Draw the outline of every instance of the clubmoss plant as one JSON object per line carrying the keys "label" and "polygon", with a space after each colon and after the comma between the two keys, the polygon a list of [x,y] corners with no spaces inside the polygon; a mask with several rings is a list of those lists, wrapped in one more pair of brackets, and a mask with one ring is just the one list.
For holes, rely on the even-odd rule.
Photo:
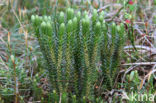
{"label": "clubmoss plant", "polygon": [[[114,82],[116,79],[117,74],[118,74],[120,63],[120,58],[122,54],[121,55],[122,51],[122,48],[124,44],[124,40],[126,39],[125,30],[122,23],[119,25],[117,27],[115,23],[112,23],[111,27],[112,33],[111,31],[111,35],[103,35],[103,39],[101,40],[104,41],[100,44],[105,46],[101,47],[103,46],[101,46],[100,51],[101,66],[102,70],[102,75],[103,75],[102,77],[104,78],[103,85],[105,89],[110,90],[114,88]],[[108,32],[108,29],[106,29],[106,25],[103,25],[102,28],[103,32]]]}
{"label": "clubmoss plant", "polygon": [[[124,43],[125,38],[124,35],[124,25],[122,24],[118,25],[114,24],[116,23],[108,24],[104,21],[104,12],[99,13],[94,9],[90,18],[87,10],[81,13],[80,11],[74,12],[73,8],[68,8],[65,13],[63,12],[58,13],[58,18],[54,17],[52,18],[49,16],[34,16],[33,14],[31,18],[32,22],[34,31],[39,43],[42,52],[45,59],[47,63],[47,69],[49,73],[49,79],[51,86],[51,90],[53,91],[53,95],[61,97],[63,101],[76,103],[77,102],[82,102],[86,103],[86,101],[91,100],[96,101],[96,99],[93,100],[95,87],[94,86],[101,77],[105,79],[102,83],[102,86],[109,90],[113,88],[113,84],[115,80],[118,71],[119,71],[118,67],[120,62],[120,54],[122,50],[122,46]],[[102,75],[98,75],[99,71],[97,68],[98,63],[101,63],[100,68],[102,71]],[[71,97],[66,101],[66,98]],[[59,100],[54,100],[57,101]]]}

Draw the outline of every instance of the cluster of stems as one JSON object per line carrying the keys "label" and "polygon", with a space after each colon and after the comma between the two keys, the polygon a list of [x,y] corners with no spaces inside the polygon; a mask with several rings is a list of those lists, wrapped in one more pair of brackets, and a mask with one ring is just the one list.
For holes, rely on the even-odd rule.
{"label": "cluster of stems", "polygon": [[[60,96],[63,96],[64,93],[68,93],[68,97],[71,97],[71,94],[74,94],[73,99],[67,101],[77,101],[81,102],[85,100],[90,98],[94,97],[94,91],[96,82],[101,78],[101,76],[105,78],[105,82],[102,84],[112,88],[114,80],[118,71],[119,59],[122,48],[121,48],[124,43],[124,26],[122,23],[117,25],[115,23],[107,24],[104,20],[104,12],[97,13],[97,10],[93,10],[91,17],[89,15],[87,11],[82,12],[78,11],[75,11],[71,8],[67,8],[66,12],[62,12],[58,13],[55,17],[45,16],[32,15],[31,19],[33,26],[34,31],[39,43],[42,52],[47,64],[47,69],[49,73],[49,78],[51,85],[51,89]],[[101,73],[98,72],[101,70]]]}

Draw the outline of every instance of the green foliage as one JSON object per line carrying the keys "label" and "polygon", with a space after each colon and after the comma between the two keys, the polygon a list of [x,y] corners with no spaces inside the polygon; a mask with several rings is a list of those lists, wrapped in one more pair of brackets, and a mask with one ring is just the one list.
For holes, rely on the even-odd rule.
{"label": "green foliage", "polygon": [[127,89],[131,88],[128,86],[133,85],[133,89],[131,90],[137,90],[138,87],[141,81],[139,80],[139,76],[137,71],[135,70],[136,71],[132,71],[129,75],[128,74],[126,78],[129,83],[124,83],[128,85],[125,85]]}
{"label": "green foliage", "polygon": [[[94,8],[91,19],[86,11],[82,13],[83,17],[81,17],[81,11],[76,12],[71,8],[67,8],[66,13],[60,12],[58,15],[58,19],[55,17],[52,18],[48,16],[37,16],[32,15],[31,20],[32,20],[33,28],[38,39],[40,46],[42,52],[47,64],[47,69],[49,73],[49,78],[51,85],[51,89],[57,93],[52,93],[60,97],[60,95],[65,103],[67,102],[62,98],[72,97],[67,99],[69,101],[73,101],[73,103],[80,102],[87,103],[85,102],[89,100],[94,101],[101,101],[100,99],[94,100],[94,90],[95,89],[94,85],[96,84],[97,80],[101,78],[101,76],[104,77],[104,81],[102,84],[106,89],[113,88],[113,84],[115,80],[117,74],[119,70],[120,57],[125,38],[123,24],[118,25],[118,26],[114,23],[110,24],[106,24],[103,18],[105,12],[98,13]],[[102,70],[102,75],[98,75],[100,70],[96,69],[99,62],[103,63],[100,67]]]}
{"label": "green foliage", "polygon": [[156,16],[155,15],[153,20],[155,25],[156,23]]}
{"label": "green foliage", "polygon": [[[101,74],[104,80],[103,79],[103,83],[104,89],[106,89],[110,90],[114,88],[114,82],[116,79],[116,77],[119,71],[120,59],[122,51],[122,47],[124,43],[125,38],[126,36],[124,35],[125,31],[123,27],[123,25],[122,23],[119,25],[117,27],[115,23],[112,23],[112,25],[108,27],[104,24],[103,24],[102,28],[104,36],[103,34],[102,39],[100,50],[100,56],[101,64],[102,74]],[[111,29],[111,35],[112,36],[108,35],[108,33]]]}
{"label": "green foliage", "polygon": [[154,5],[156,5],[156,0],[154,0]]}
{"label": "green foliage", "polygon": [[[8,69],[3,69],[0,71],[0,75],[2,79],[1,80],[1,84],[2,84],[0,87],[0,92],[1,96],[0,97],[3,98],[4,102],[4,103],[8,103],[12,102],[13,99],[14,101],[14,94],[16,93],[20,93],[22,88],[26,88],[24,87],[27,86],[29,82],[28,81],[27,79],[26,81],[27,74],[26,70],[23,69],[21,65],[21,63],[23,64],[23,61],[22,61],[18,58],[15,58],[12,54],[10,57],[7,66],[8,64]],[[17,81],[20,84],[17,84],[16,81]],[[5,85],[6,86],[2,86],[4,83]],[[16,86],[17,89],[15,89],[15,84]],[[16,80],[15,82],[14,78],[16,78]],[[13,65],[16,64],[16,66]],[[10,98],[12,99],[7,99]],[[2,102],[3,103],[1,100],[0,102]],[[21,98],[20,96],[19,98]],[[21,66],[21,69],[20,67]]]}

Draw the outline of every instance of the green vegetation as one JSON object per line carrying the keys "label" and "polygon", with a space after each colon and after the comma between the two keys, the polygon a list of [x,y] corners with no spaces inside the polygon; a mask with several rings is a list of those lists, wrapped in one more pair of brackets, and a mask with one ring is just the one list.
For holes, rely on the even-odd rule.
{"label": "green vegetation", "polygon": [[155,14],[156,4],[156,0],[94,0],[16,0],[2,0],[0,3],[0,103],[124,103],[138,103],[142,102],[149,103],[154,103],[156,100],[155,92],[156,75],[155,51],[156,45],[156,18]]}
{"label": "green vegetation", "polygon": [[[102,11],[99,15],[95,9],[93,12],[93,15],[90,19],[87,12],[80,12],[74,13],[74,9],[68,8],[65,14],[62,12],[58,13],[58,21],[55,17],[52,20],[50,16],[44,16],[32,15],[31,18],[32,24],[34,27],[35,33],[38,39],[40,46],[42,52],[46,61],[47,69],[49,73],[49,77],[51,84],[51,89],[57,92],[62,97],[67,91],[68,96],[72,95],[76,95],[75,101],[81,102],[83,101],[82,96],[89,100],[94,99],[94,84],[97,84],[98,78],[104,77],[104,80],[102,84],[106,90],[111,90],[113,87],[113,83],[119,70],[118,65],[119,67],[120,56],[125,39],[125,34],[124,36],[125,30],[123,24],[117,25],[113,22],[113,23],[107,25],[101,17],[97,18],[100,15],[104,15]],[[100,77],[98,71],[96,64],[99,62],[103,63],[100,68],[102,71]],[[110,36],[108,33],[108,31],[112,33]],[[79,15],[83,15],[82,19]],[[62,48],[66,48],[63,52]],[[68,102],[71,101],[69,97]]]}

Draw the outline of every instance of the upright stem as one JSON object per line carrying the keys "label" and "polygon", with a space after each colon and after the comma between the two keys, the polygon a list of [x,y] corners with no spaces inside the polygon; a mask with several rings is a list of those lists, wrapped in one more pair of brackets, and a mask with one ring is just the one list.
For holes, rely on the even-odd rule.
{"label": "upright stem", "polygon": [[18,91],[18,80],[16,74],[16,65],[14,59],[12,60],[14,72],[14,79],[15,85],[14,90],[15,88],[15,103],[19,103],[18,96],[19,92]]}

